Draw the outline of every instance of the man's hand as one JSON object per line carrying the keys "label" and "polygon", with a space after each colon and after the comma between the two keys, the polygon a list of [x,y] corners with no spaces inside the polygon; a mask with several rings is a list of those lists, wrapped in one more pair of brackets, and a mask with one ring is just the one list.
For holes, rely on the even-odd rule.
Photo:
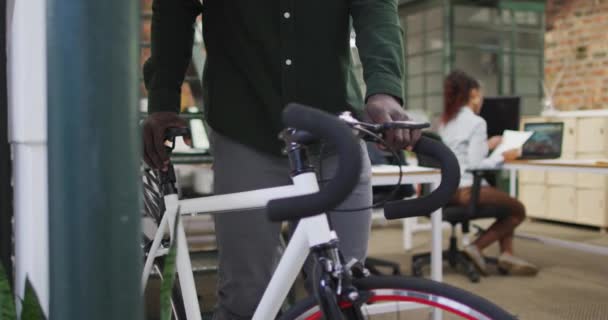
{"label": "man's hand", "polygon": [[[377,94],[369,97],[365,108],[367,114],[373,122],[380,124],[393,121],[402,121],[409,120],[409,118],[400,104],[393,96],[382,94]],[[385,139],[392,148],[399,150],[404,149],[411,150],[421,136],[421,130],[419,129],[412,130],[404,129],[394,129],[388,131],[385,135]]]}
{"label": "man's hand", "polygon": [[179,117],[177,113],[173,112],[157,112],[148,116],[143,123],[143,128],[144,160],[151,168],[164,170],[165,172],[168,168],[169,160],[169,156],[165,150],[165,133],[168,128],[183,128],[188,127],[187,121]]}

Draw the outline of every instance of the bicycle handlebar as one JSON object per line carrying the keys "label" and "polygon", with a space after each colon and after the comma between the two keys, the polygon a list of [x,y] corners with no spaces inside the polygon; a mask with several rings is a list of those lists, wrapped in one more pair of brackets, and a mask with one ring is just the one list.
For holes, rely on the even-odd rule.
{"label": "bicycle handlebar", "polygon": [[417,153],[426,155],[435,159],[439,162],[441,173],[441,181],[439,186],[429,194],[425,196],[409,200],[392,201],[387,203],[384,208],[384,214],[387,219],[397,219],[411,217],[424,216],[444,206],[450,199],[459,186],[460,176],[460,168],[457,160],[454,154],[447,146],[440,142],[426,137],[421,137],[415,146],[413,151]]}
{"label": "bicycle handlebar", "polygon": [[272,200],[268,202],[267,209],[268,215],[271,221],[295,220],[320,214],[334,208],[351,194],[359,180],[361,169],[361,154],[359,144],[351,128],[338,118],[325,112],[298,104],[290,103],[283,112],[283,121],[286,126],[307,131],[323,140],[335,145],[338,157],[339,165],[333,179],[329,181],[321,191],[307,195]]}

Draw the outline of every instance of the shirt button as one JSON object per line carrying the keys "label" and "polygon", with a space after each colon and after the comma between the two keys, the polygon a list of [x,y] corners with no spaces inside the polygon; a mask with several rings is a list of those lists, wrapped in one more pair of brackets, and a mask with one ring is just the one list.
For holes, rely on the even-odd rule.
{"label": "shirt button", "polygon": [[292,64],[292,60],[290,59],[286,59],[285,62],[285,64],[289,66],[290,65]]}
{"label": "shirt button", "polygon": [[290,13],[288,12],[284,12],[283,16],[284,16],[285,19],[289,19],[290,17]]}

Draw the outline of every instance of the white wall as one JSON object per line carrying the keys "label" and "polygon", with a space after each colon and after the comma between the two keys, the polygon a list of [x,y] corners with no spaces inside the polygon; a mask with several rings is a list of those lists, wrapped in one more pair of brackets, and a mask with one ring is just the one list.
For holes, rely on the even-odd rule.
{"label": "white wall", "polygon": [[14,174],[15,244],[15,294],[23,298],[25,278],[29,278],[37,293],[44,311],[48,315],[49,295],[48,256],[47,144],[47,127],[46,112],[47,108],[46,75],[46,0],[8,0],[7,7],[8,100],[9,106],[9,140],[12,146]]}

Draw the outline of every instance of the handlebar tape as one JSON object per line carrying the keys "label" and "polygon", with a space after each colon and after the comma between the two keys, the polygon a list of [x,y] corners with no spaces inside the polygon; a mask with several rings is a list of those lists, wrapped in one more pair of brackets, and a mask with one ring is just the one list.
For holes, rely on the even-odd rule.
{"label": "handlebar tape", "polygon": [[423,136],[417,143],[414,148],[414,152],[426,155],[435,159],[439,162],[441,171],[441,183],[434,191],[425,196],[408,200],[392,201],[387,203],[384,208],[384,214],[387,219],[396,219],[429,215],[431,213],[447,204],[459,186],[460,178],[460,168],[457,159],[451,150],[444,144],[440,142]]}
{"label": "handlebar tape", "polygon": [[283,121],[286,126],[307,131],[336,147],[339,165],[333,178],[325,185],[321,191],[312,194],[272,200],[268,202],[267,211],[269,218],[273,221],[294,220],[317,215],[335,208],[351,194],[359,180],[361,169],[361,153],[358,141],[350,128],[336,117],[320,110],[294,103],[289,103],[282,114]]}

